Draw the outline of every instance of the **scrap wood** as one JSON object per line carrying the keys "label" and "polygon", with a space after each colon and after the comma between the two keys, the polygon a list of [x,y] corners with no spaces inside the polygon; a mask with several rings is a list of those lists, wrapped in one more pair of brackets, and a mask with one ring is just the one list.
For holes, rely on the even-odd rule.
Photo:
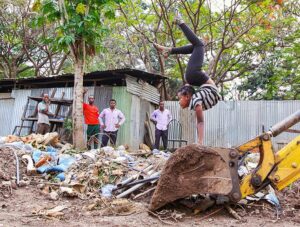
{"label": "scrap wood", "polygon": [[131,201],[126,199],[117,199],[110,201],[106,201],[103,199],[101,199],[101,200],[105,206],[103,210],[100,212],[102,216],[108,216],[112,215],[117,216],[124,216],[131,215],[135,213],[142,208],[140,207],[139,207]]}
{"label": "scrap wood", "polygon": [[157,214],[156,213],[149,210],[147,210],[148,213],[158,218],[163,224],[169,225],[173,225],[176,223],[172,222],[169,222],[164,220]]}
{"label": "scrap wood", "polygon": [[[174,225],[180,219],[182,219],[184,214],[183,213],[179,213],[175,211],[167,210],[163,210],[159,212],[155,212],[148,210],[148,213],[156,217],[164,224],[170,225]],[[173,220],[173,222],[165,221],[169,219]]]}
{"label": "scrap wood", "polygon": [[33,182],[33,181],[30,183],[37,184],[41,184],[53,186],[64,187],[70,187],[74,189],[76,191],[82,193],[86,190],[86,186],[85,184],[75,183],[65,184],[67,183],[60,183],[44,182]]}
{"label": "scrap wood", "polygon": [[208,218],[221,211],[224,207],[220,207],[222,208],[217,209],[209,214],[204,216],[205,217],[200,218],[199,221],[202,221]]}
{"label": "scrap wood", "polygon": [[147,152],[151,152],[151,151],[150,147],[145,144],[142,143],[139,145],[139,149],[143,150]]}
{"label": "scrap wood", "polygon": [[150,136],[151,142],[153,142],[152,144],[154,144],[154,136],[155,127],[153,123],[153,121],[152,123],[150,119],[150,115],[147,111],[146,114],[146,120],[148,123],[150,131]]}
{"label": "scrap wood", "polygon": [[237,212],[232,209],[229,205],[225,205],[225,207],[230,214],[236,219],[238,220],[242,220],[242,219],[237,213]]}
{"label": "scrap wood", "polygon": [[37,211],[32,211],[32,214],[28,215],[24,215],[24,217],[40,216],[49,217],[57,217],[65,215],[63,214],[65,213],[61,212],[69,207],[65,205],[60,205],[55,207],[51,209],[45,210],[46,209],[42,209]]}
{"label": "scrap wood", "polygon": [[151,192],[152,190],[153,192],[156,188],[156,186],[153,187],[135,196],[133,199],[136,199],[141,197]]}
{"label": "scrap wood", "polygon": [[53,146],[55,146],[59,141],[59,134],[56,132],[51,132],[53,133],[48,133],[44,135],[44,140],[42,144],[45,145],[49,145],[49,144]]}
{"label": "scrap wood", "polygon": [[52,217],[55,217],[64,215],[63,211],[62,213],[63,210],[68,208],[68,206],[64,205],[60,205],[58,206],[57,206],[49,210],[43,211],[45,212],[44,215]]}
{"label": "scrap wood", "polygon": [[137,156],[148,156],[152,154],[152,152],[150,151],[142,150],[138,150],[140,151],[135,153],[131,152],[129,153],[130,155]]}

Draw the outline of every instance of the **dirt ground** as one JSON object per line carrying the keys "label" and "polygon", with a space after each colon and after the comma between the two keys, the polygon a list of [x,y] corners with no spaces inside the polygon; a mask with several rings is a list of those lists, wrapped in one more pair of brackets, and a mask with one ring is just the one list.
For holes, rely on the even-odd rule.
{"label": "dirt ground", "polygon": [[[0,227],[5,226],[93,226],[163,226],[167,225],[176,226],[282,226],[300,226],[300,183],[296,183],[282,192],[278,193],[278,197],[281,203],[282,211],[278,214],[273,206],[265,202],[256,202],[249,205],[232,207],[243,218],[240,221],[233,218],[224,207],[219,206],[215,206],[202,213],[194,214],[191,210],[185,209],[179,206],[170,208],[161,212],[155,216],[148,213],[148,209],[150,197],[143,198],[139,201],[126,200],[130,209],[125,212],[118,212],[114,210],[111,212],[104,212],[102,205],[110,202],[92,196],[85,198],[73,198],[60,196],[58,200],[49,200],[49,194],[42,190],[36,185],[29,185],[21,187],[17,187],[13,184],[5,186],[4,182],[14,182],[13,179],[15,171],[15,166],[13,157],[9,151],[0,151]],[[65,209],[54,214],[57,215],[47,215],[46,212],[51,209],[63,205]],[[91,209],[87,209],[96,201],[98,201],[99,208]],[[21,166],[21,170],[25,169],[24,162]],[[22,176],[26,175],[21,171]]]}
{"label": "dirt ground", "polygon": [[[184,217],[177,222],[169,219],[161,221],[156,217],[150,216],[144,208],[137,210],[134,214],[123,216],[102,216],[98,210],[89,211],[83,210],[84,206],[90,203],[90,201],[84,201],[78,198],[72,199],[61,198],[57,201],[49,201],[41,191],[33,186],[29,186],[12,191],[13,195],[9,198],[0,201],[0,226],[90,226],[163,226],[167,224],[179,226],[268,226],[300,226],[300,213],[298,209],[288,211],[289,208],[285,206],[287,212],[278,219],[276,219],[276,212],[268,204],[257,204],[250,208],[246,208],[246,212],[240,209],[237,210],[240,215],[244,215],[242,221],[236,220],[225,210],[220,207],[214,207],[204,213],[195,215],[185,212]],[[66,205],[68,208],[63,211],[64,215],[58,218],[52,218],[33,214],[40,209],[49,209],[59,205]],[[142,204],[145,208],[148,204]],[[296,205],[300,204],[293,200]]]}

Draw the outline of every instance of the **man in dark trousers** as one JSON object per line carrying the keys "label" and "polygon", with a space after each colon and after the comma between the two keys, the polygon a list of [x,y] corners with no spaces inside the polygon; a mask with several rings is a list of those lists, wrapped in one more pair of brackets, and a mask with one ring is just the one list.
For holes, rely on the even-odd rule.
{"label": "man in dark trousers", "polygon": [[100,116],[100,120],[101,126],[104,130],[104,134],[102,137],[102,142],[101,147],[103,147],[107,146],[109,139],[111,145],[114,146],[116,145],[117,135],[118,131],[120,127],[125,121],[125,117],[123,113],[119,110],[116,107],[116,100],[112,99],[111,99],[109,103],[109,108],[104,109],[101,113]]}
{"label": "man in dark trousers", "polygon": [[[90,151],[92,141],[95,141],[94,142],[94,148],[96,149],[98,146],[98,140],[100,131],[99,116],[99,111],[98,107],[94,105],[94,100],[95,100],[93,95],[90,95],[88,98],[88,103],[83,103],[83,111],[85,122],[86,125],[87,123],[87,134],[88,148]],[[87,90],[86,88],[84,91],[84,95],[86,94]],[[92,140],[91,139],[92,136],[96,137]]]}
{"label": "man in dark trousers", "polygon": [[162,101],[160,101],[159,105],[159,109],[155,110],[151,115],[151,120],[155,123],[156,127],[155,132],[155,143],[154,147],[155,149],[159,149],[160,137],[162,137],[162,138],[164,149],[165,150],[167,149],[168,131],[168,127],[167,129],[169,122],[173,119],[169,110],[164,108],[164,102]]}

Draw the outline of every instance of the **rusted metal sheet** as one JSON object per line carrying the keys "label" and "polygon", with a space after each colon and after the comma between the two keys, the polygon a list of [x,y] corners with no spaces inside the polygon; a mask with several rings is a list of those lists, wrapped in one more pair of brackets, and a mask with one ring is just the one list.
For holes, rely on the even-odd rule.
{"label": "rusted metal sheet", "polygon": [[160,100],[160,95],[158,89],[147,83],[141,80],[139,80],[136,78],[130,76],[126,76],[126,79],[127,91],[132,94],[136,95],[142,99],[149,101],[155,104],[158,104]]}

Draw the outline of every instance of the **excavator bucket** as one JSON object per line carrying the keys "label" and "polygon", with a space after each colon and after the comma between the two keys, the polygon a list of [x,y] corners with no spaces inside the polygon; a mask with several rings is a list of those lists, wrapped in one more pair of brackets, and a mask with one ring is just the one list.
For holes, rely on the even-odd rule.
{"label": "excavator bucket", "polygon": [[237,172],[238,158],[238,153],[235,149],[215,148],[201,146],[196,144],[192,144],[178,149],[169,159],[166,163],[162,172],[157,186],[150,203],[150,210],[154,211],[169,203],[188,196],[196,194],[206,194],[221,195],[229,198],[227,199],[233,201],[238,201],[241,197],[239,186],[239,180]]}

